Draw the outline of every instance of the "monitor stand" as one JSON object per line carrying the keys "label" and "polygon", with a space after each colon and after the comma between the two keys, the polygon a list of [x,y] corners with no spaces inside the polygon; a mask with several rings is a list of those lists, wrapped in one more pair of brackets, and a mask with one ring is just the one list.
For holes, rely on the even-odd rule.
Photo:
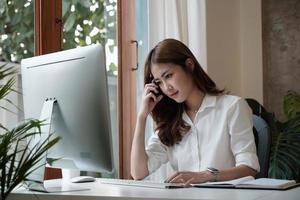
{"label": "monitor stand", "polygon": [[[88,188],[84,188],[75,186],[71,186],[71,183],[66,184],[62,184],[58,186],[50,186],[52,187],[45,186],[44,182],[44,178],[45,170],[47,159],[47,151],[44,156],[42,158],[33,168],[37,169],[31,173],[28,177],[26,183],[27,186],[29,190],[49,193],[54,192],[78,191],[85,190],[89,190]],[[40,121],[44,121],[45,125],[41,126],[41,133],[40,135],[36,135],[32,138],[33,146],[41,141],[43,141],[49,137],[51,128],[51,123],[53,111],[53,108],[57,101],[55,98],[47,98],[44,102],[41,113],[40,117]]]}

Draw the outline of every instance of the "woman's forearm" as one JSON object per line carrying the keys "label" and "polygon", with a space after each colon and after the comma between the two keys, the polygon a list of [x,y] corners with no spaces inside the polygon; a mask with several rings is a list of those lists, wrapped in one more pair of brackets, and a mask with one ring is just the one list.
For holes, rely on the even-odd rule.
{"label": "woman's forearm", "polygon": [[137,118],[136,126],[132,143],[131,156],[131,173],[132,177],[136,180],[145,178],[149,173],[147,165],[148,159],[148,157],[145,151],[145,132],[146,116],[139,114]]}
{"label": "woman's forearm", "polygon": [[217,181],[225,181],[240,178],[246,176],[251,176],[255,177],[255,176],[257,172],[253,169],[245,165],[239,165],[241,166],[234,167],[229,169],[221,170],[217,177]]}
{"label": "woman's forearm", "polygon": [[249,167],[244,165],[239,166],[231,168],[230,169],[222,170],[216,175],[212,173],[207,170],[199,172],[185,171],[179,171],[173,174],[172,176],[168,177],[167,182],[178,183],[183,183],[187,184],[194,183],[201,183],[211,181],[226,181],[235,179],[240,178],[246,176],[252,176],[254,177],[256,175],[256,171]]}

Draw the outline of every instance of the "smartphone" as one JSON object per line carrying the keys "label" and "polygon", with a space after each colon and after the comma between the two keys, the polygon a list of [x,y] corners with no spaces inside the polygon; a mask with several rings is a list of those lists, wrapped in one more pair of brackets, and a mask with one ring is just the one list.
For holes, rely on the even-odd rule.
{"label": "smartphone", "polygon": [[162,94],[162,92],[158,84],[153,80],[152,79],[152,83],[154,83],[157,87],[158,92],[154,92],[152,93],[156,96],[158,96]]}

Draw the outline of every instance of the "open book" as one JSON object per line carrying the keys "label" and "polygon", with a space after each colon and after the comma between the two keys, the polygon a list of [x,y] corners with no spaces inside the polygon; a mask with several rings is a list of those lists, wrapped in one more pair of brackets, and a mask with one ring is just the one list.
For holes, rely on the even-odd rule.
{"label": "open book", "polygon": [[228,188],[232,188],[259,189],[267,189],[284,190],[295,187],[299,185],[299,183],[297,183],[293,180],[284,180],[267,178],[263,178],[255,179],[251,176],[246,176],[248,177],[243,177],[238,179],[230,180],[232,181],[214,182],[210,182],[198,184],[190,184],[194,187],[213,187]]}

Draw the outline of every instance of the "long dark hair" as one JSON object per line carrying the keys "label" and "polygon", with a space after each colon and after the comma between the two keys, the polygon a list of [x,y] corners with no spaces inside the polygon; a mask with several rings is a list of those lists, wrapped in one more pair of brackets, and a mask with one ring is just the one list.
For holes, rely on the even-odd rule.
{"label": "long dark hair", "polygon": [[[196,86],[205,94],[218,95],[223,94],[225,90],[219,90],[216,86],[215,82],[210,78],[202,68],[193,54],[187,46],[181,42],[177,40],[173,39],[165,39],[157,44],[149,53],[145,63],[144,80],[144,84],[152,83],[153,77],[151,72],[151,68],[152,64],[169,63],[181,66],[186,72],[190,73]],[[158,131],[158,135],[162,143],[168,146],[172,146],[175,144],[180,142],[184,134],[190,130],[190,126],[184,122],[182,118],[182,114],[184,111],[184,103],[178,103],[172,99],[164,95],[163,99],[156,105],[151,114],[156,124],[156,131]],[[185,63],[188,58],[193,59],[194,67],[191,72]]]}

